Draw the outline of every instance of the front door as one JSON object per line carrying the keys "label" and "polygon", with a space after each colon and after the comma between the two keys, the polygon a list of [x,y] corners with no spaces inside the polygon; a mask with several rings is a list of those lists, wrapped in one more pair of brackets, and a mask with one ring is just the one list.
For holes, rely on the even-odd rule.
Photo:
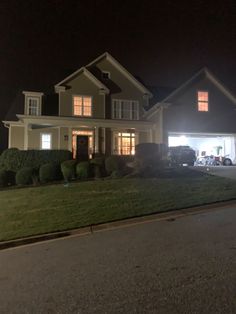
{"label": "front door", "polygon": [[76,142],[76,159],[80,161],[87,161],[89,159],[88,144],[89,143],[88,136],[84,135],[77,135]]}

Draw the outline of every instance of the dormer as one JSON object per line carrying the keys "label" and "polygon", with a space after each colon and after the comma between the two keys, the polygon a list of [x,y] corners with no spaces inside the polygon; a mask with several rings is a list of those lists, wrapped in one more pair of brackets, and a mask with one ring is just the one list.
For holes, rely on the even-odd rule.
{"label": "dormer", "polygon": [[42,99],[43,93],[39,92],[25,91],[23,91],[23,93],[25,97],[24,114],[27,115],[37,116],[41,115],[42,111]]}

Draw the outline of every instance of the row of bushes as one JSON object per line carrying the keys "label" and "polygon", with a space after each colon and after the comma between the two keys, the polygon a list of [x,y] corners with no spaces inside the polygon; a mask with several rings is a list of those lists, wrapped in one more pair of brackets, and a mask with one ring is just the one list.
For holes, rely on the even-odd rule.
{"label": "row of bushes", "polygon": [[57,163],[48,163],[41,165],[39,169],[32,167],[27,166],[22,168],[15,172],[10,170],[6,170],[4,169],[0,170],[0,186],[6,186],[15,184],[20,185],[24,185],[51,182],[64,179],[67,182],[77,179],[84,180],[94,177],[96,178],[100,178],[105,176],[120,177],[127,172],[126,164],[123,158],[119,156],[111,156],[106,158],[103,156],[99,156],[90,161],[79,162],[75,160],[67,160],[61,163],[61,166]]}
{"label": "row of bushes", "polygon": [[[23,185],[30,184],[45,183],[63,179],[67,182],[77,179],[83,180],[94,177],[99,178],[107,176],[114,178],[119,178],[125,175],[130,175],[146,177],[152,176],[156,176],[160,168],[164,166],[165,146],[151,143],[141,144],[136,146],[136,154],[133,162],[127,166],[127,161],[131,161],[130,158],[119,156],[112,156],[106,157],[103,155],[98,155],[90,161],[79,162],[71,159],[71,152],[65,151],[20,151],[16,149],[10,149],[4,152],[0,158],[0,186],[5,186],[14,184]],[[70,158],[65,158],[69,156]]]}
{"label": "row of bushes", "polygon": [[0,157],[0,169],[4,169],[4,170],[17,172],[19,170],[25,167],[31,167],[35,169],[39,169],[43,165],[47,163],[54,163],[60,165],[63,161],[68,160],[72,158],[72,153],[67,150],[29,150],[25,151],[23,150],[19,150],[16,148],[11,148],[4,151],[3,152]]}

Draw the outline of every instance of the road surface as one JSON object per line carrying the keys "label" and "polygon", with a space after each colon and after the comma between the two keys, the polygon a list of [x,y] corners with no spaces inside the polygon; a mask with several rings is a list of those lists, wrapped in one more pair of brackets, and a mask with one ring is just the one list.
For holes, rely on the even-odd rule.
{"label": "road surface", "polygon": [[0,251],[0,313],[34,314],[59,313],[103,314],[108,313],[180,313],[225,314],[236,313],[236,205],[231,207],[190,216],[183,217],[175,220],[158,221],[107,231],[100,232],[85,236],[68,238],[8,250]]}
{"label": "road surface", "polygon": [[195,166],[190,168],[192,168],[192,169],[215,175],[218,176],[224,177],[236,180],[236,166],[206,166],[208,167],[202,166]]}

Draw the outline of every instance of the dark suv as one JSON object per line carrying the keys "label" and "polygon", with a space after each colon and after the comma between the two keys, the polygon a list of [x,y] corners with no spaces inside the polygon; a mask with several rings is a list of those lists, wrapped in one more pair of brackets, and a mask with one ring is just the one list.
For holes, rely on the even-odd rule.
{"label": "dark suv", "polygon": [[180,166],[184,165],[193,166],[195,161],[196,161],[196,157],[195,152],[191,147],[187,146],[178,146],[174,147],[169,147],[168,152],[168,158],[171,166]]}

